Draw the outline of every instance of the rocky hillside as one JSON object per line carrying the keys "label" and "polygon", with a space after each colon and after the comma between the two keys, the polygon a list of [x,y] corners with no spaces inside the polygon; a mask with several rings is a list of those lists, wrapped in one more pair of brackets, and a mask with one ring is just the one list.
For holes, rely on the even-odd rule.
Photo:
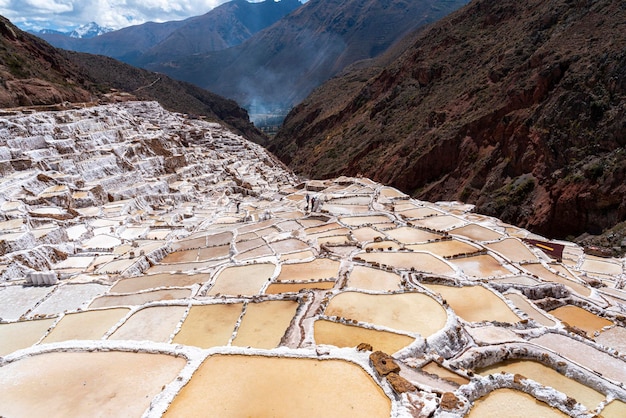
{"label": "rocky hillside", "polygon": [[302,4],[297,0],[284,0],[277,2],[273,0],[251,3],[245,0],[234,0],[222,4],[205,14],[180,21],[157,23],[151,22],[125,28],[88,39],[78,39],[56,33],[38,35],[55,46],[70,50],[109,56],[134,65],[156,61],[166,62],[176,57],[219,50],[238,45],[259,31],[269,26]]}
{"label": "rocky hillside", "polygon": [[188,81],[235,100],[246,108],[289,109],[303,99],[316,87],[329,78],[339,73],[349,64],[378,55],[415,28],[436,20],[465,4],[466,0],[451,0],[447,1],[423,0],[416,1],[404,0],[311,0],[272,26],[258,33],[239,46],[207,54],[193,55],[171,61],[140,62],[143,67],[165,73],[176,78]]}
{"label": "rocky hillside", "polygon": [[477,209],[550,236],[563,237],[588,232],[597,233],[626,219],[626,100],[626,8],[622,1],[545,1],[478,0],[416,35],[403,55],[382,69],[359,70],[328,82],[292,111],[270,149],[297,171],[312,177],[329,177],[341,174],[362,174],[392,185],[418,197],[431,200],[456,199],[477,204]]}
{"label": "rocky hillside", "polygon": [[232,101],[192,85],[173,80],[166,76],[139,69],[103,56],[73,53],[58,50],[36,37],[20,30],[4,18],[0,16],[0,75],[3,81],[0,85],[0,107],[7,107],[60,104],[66,102],[91,102],[101,100],[110,101],[111,89],[127,93],[136,98],[147,100],[157,100],[166,108],[173,111],[207,117],[212,120],[224,122],[248,138],[257,142],[263,142],[266,137],[249,122],[247,112]]}

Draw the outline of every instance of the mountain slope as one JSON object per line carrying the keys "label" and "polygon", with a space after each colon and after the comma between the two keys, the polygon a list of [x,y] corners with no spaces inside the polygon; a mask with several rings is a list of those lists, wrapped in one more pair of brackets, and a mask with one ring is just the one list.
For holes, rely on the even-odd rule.
{"label": "mountain slope", "polygon": [[232,101],[189,84],[173,80],[166,76],[139,69],[106,57],[57,50],[37,37],[22,31],[0,16],[0,75],[4,82],[0,84],[0,107],[6,107],[59,104],[66,102],[93,102],[100,99],[107,100],[107,95],[113,88],[128,93],[140,99],[156,100],[169,110],[206,116],[212,120],[223,122],[256,142],[264,142],[266,137],[249,122],[247,112]]}
{"label": "mountain slope", "polygon": [[308,176],[321,177],[361,173],[427,200],[457,199],[477,204],[478,210],[550,236],[565,236],[589,231],[595,233],[626,219],[626,100],[626,9],[618,1],[602,0],[593,2],[478,0],[414,37],[413,44],[399,59],[374,74],[357,71],[328,82],[293,110],[269,148],[293,168]]}
{"label": "mountain slope", "polygon": [[239,46],[203,55],[195,55],[167,62],[152,62],[142,61],[141,65],[152,70],[166,73],[176,78],[186,80],[236,100],[246,107],[289,108],[304,98],[314,88],[352,63],[378,55],[411,30],[437,19],[461,6],[466,1],[404,0],[311,0],[272,26],[260,32]]}
{"label": "mountain slope", "polygon": [[250,3],[245,0],[233,0],[219,6],[205,14],[180,21],[157,23],[151,22],[125,28],[88,39],[78,39],[56,34],[44,34],[38,35],[55,46],[75,51],[109,56],[134,65],[155,60],[167,61],[182,55],[205,53],[230,47],[239,44],[257,32],[273,23],[300,5],[299,0],[285,0],[278,2],[267,0],[257,3]]}

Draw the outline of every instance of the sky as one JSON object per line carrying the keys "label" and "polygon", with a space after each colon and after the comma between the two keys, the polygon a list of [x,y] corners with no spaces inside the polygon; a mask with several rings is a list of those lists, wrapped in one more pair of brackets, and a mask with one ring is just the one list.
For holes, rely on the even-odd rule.
{"label": "sky", "polygon": [[160,22],[183,19],[204,14],[220,4],[229,0],[0,0],[0,14],[7,18],[23,30],[56,29],[54,30],[70,31],[79,26],[93,21],[104,27],[119,29],[123,27],[144,23],[149,21]]}

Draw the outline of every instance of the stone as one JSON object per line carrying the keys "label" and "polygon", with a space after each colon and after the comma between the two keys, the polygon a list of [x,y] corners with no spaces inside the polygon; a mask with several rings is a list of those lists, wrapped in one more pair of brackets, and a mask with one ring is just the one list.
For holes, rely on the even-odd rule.
{"label": "stone", "polygon": [[370,356],[370,361],[379,376],[386,376],[390,373],[398,373],[400,370],[400,368],[391,356],[381,351],[374,351]]}
{"label": "stone", "polygon": [[398,394],[409,392],[413,392],[417,390],[415,386],[407,380],[395,372],[392,372],[387,375],[387,379],[391,386],[394,391]]}
{"label": "stone", "polygon": [[356,347],[357,351],[373,351],[373,348],[371,344],[367,343],[361,343]]}
{"label": "stone", "polygon": [[450,411],[453,410],[457,409],[460,405],[460,403],[458,399],[454,393],[450,392],[446,392],[442,395],[440,404],[442,409]]}

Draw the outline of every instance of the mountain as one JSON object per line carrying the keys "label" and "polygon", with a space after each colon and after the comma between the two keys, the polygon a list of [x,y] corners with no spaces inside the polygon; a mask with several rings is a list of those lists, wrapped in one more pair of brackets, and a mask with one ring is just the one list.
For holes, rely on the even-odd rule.
{"label": "mountain", "polygon": [[37,37],[22,31],[5,18],[0,16],[0,76],[4,80],[0,87],[0,107],[6,107],[61,104],[65,102],[89,102],[115,100],[119,99],[120,95],[110,95],[112,89],[127,93],[126,97],[131,97],[146,100],[157,100],[170,110],[207,117],[212,120],[223,122],[254,141],[261,142],[265,141],[265,136],[250,123],[247,112],[232,101],[187,83],[174,80],[166,76],[135,68],[107,57],[61,51],[56,49]]}
{"label": "mountain", "polygon": [[[80,52],[84,52],[109,56],[134,65],[152,59],[159,59],[167,60],[180,55],[203,53],[236,45],[247,39],[255,33],[271,24],[301,5],[298,0],[283,0],[279,2],[268,0],[257,3],[250,3],[244,0],[233,0],[217,7],[205,14],[184,20],[159,23],[150,22],[125,28],[87,39],[79,39],[57,34],[40,34],[41,37],[56,47]],[[144,53],[150,58],[141,58]]]}
{"label": "mountain", "polygon": [[418,198],[433,200],[459,200],[476,204],[477,210],[552,237],[575,236],[584,232],[598,233],[626,219],[626,99],[626,7],[624,3],[607,0],[573,2],[566,0],[545,1],[477,0],[406,41],[410,46],[398,58],[380,68],[359,69],[327,82],[291,112],[269,149],[299,173],[317,178],[361,174],[394,186]]}
{"label": "mountain", "polygon": [[84,25],[82,25],[70,32],[65,34],[68,36],[74,38],[86,39],[96,37],[112,31],[112,28],[104,27],[99,26],[96,22],[91,22]]}
{"label": "mountain", "polygon": [[304,98],[316,87],[354,62],[374,57],[384,51],[409,32],[427,23],[435,21],[466,3],[461,0],[438,1],[432,0],[311,0],[270,27],[258,33],[239,46],[206,54],[197,54],[166,61],[159,59],[150,60],[145,57],[137,63],[143,67],[188,81],[233,99],[246,107],[271,110],[290,108]]}

